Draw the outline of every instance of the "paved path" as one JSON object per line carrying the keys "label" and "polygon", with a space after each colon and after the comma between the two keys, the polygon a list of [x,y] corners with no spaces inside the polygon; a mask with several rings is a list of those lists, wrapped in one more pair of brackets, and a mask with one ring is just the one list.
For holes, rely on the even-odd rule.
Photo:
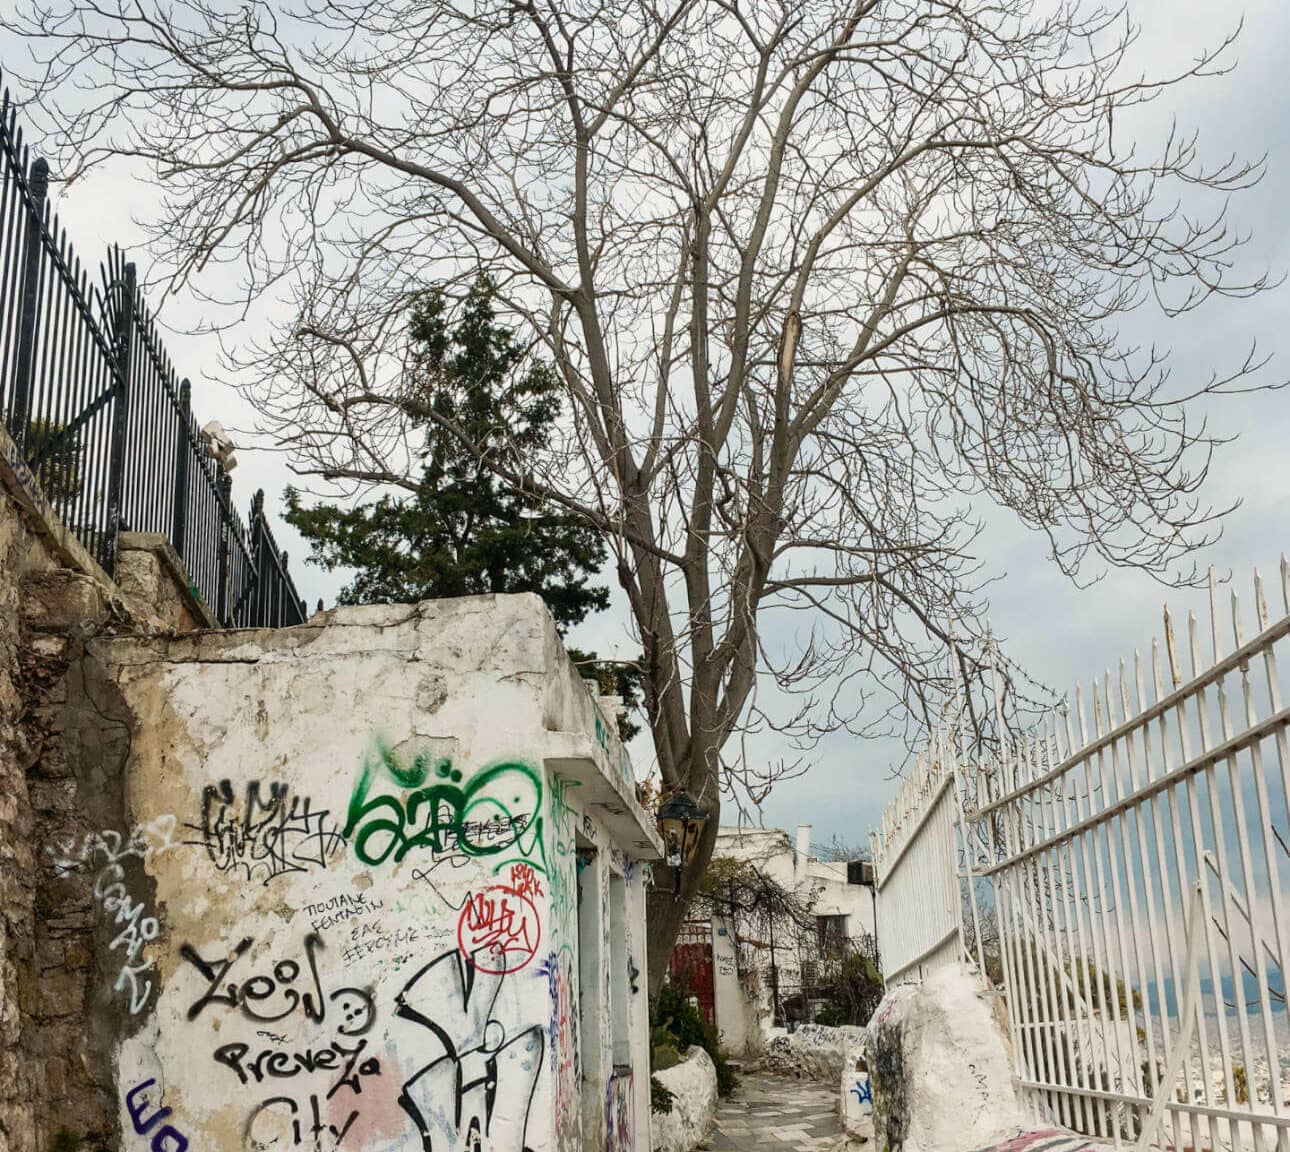
{"label": "paved path", "polygon": [[733,1095],[720,1103],[710,1148],[716,1152],[817,1152],[831,1146],[842,1134],[837,1109],[837,1091],[823,1084],[760,1074],[741,1075],[739,1086]]}

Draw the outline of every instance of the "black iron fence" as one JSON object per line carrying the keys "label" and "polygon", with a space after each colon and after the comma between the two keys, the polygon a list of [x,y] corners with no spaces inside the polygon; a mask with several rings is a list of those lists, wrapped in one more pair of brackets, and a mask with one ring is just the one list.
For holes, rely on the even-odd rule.
{"label": "black iron fence", "polygon": [[230,478],[192,414],[190,381],[180,379],[160,339],[157,324],[137,286],[135,268],[116,247],[109,251],[97,284],[74,251],[47,200],[49,169],[44,160],[29,157],[7,89],[0,101],[0,417],[53,510],[106,572],[114,574],[120,532],[159,532],[172,541],[195,591],[224,626],[280,626],[303,622],[306,612],[263,512],[263,492],[257,492],[247,525],[232,505]]}

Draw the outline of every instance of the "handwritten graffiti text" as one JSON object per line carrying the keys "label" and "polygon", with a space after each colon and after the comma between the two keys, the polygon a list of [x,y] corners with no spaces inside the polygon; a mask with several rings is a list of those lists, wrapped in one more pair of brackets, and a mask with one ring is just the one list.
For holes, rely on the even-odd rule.
{"label": "handwritten graffiti text", "polygon": [[207,989],[188,1009],[188,1020],[196,1019],[212,1004],[240,1010],[244,1016],[254,1021],[272,1023],[290,1016],[299,1008],[308,1020],[319,1024],[327,1018],[329,1003],[342,1020],[337,1030],[342,1036],[358,1036],[369,1030],[375,1019],[373,1002],[369,992],[353,987],[341,987],[327,995],[317,969],[316,954],[323,946],[320,936],[312,932],[304,940],[305,964],[308,970],[303,993],[297,990],[297,981],[301,976],[301,963],[291,959],[280,960],[273,966],[272,975],[256,974],[240,983],[225,980],[252,945],[251,937],[242,939],[223,961],[207,961],[188,944],[181,946],[180,953],[208,983]]}
{"label": "handwritten graffiti text", "polygon": [[[468,781],[445,757],[432,762],[428,754],[419,754],[408,767],[401,766],[392,750],[381,746],[378,757],[366,760],[350,800],[344,835],[351,840],[356,855],[364,864],[379,865],[392,857],[396,863],[414,849],[473,858],[493,856],[513,849],[526,857],[541,857],[541,776],[533,769],[520,763],[501,763],[475,773]],[[398,787],[400,795],[372,795],[378,781]]]}
{"label": "handwritten graffiti text", "polygon": [[144,1136],[151,1134],[150,1145],[152,1152],[185,1152],[189,1144],[188,1139],[172,1125],[168,1124],[158,1127],[173,1110],[168,1107],[157,1107],[148,1115],[149,1102],[144,1095],[156,1081],[151,1078],[136,1085],[126,1093],[125,1102],[135,1133]]}
{"label": "handwritten graffiti text", "polygon": [[153,988],[151,960],[144,954],[146,945],[159,935],[159,923],[142,901],[137,901],[129,894],[125,864],[133,859],[144,860],[175,846],[173,837],[177,822],[174,817],[163,817],[147,825],[136,826],[126,838],[112,829],[86,835],[78,846],[74,840],[63,841],[48,849],[56,876],[63,878],[85,869],[97,867],[93,890],[94,899],[108,917],[110,925],[117,930],[109,945],[109,951],[119,954],[122,963],[113,990],[129,996],[129,1013],[138,1014],[146,1007]]}
{"label": "handwritten graffiti text", "polygon": [[537,910],[530,899],[513,889],[502,886],[494,886],[469,897],[458,921],[458,939],[460,951],[479,970],[495,974],[515,971],[527,965],[536,953],[541,934]]}
{"label": "handwritten graffiti text", "polygon": [[240,871],[247,881],[258,879],[264,884],[283,874],[303,872],[310,868],[325,868],[343,848],[344,838],[326,810],[313,811],[309,798],[291,797],[285,784],[271,783],[265,796],[258,781],[248,783],[240,794],[228,779],[203,788],[201,823],[195,827],[210,859],[221,872]]}

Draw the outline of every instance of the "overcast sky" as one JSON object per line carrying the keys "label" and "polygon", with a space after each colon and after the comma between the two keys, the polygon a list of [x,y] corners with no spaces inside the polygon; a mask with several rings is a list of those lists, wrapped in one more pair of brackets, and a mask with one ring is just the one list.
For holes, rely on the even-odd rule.
{"label": "overcast sky", "polygon": [[[1290,122],[1285,74],[1290,51],[1290,5],[1280,0],[1221,6],[1200,0],[1151,0],[1130,5],[1143,27],[1143,64],[1184,63],[1244,14],[1245,29],[1237,48],[1238,67],[1231,76],[1181,91],[1156,114],[1174,113],[1182,126],[1199,128],[1204,156],[1268,155],[1267,174],[1261,185],[1233,203],[1233,219],[1254,236],[1249,255],[1278,276],[1290,266]],[[992,573],[1001,577],[991,595],[991,622],[1008,651],[1035,679],[1061,689],[1096,675],[1158,634],[1162,601],[1181,612],[1204,608],[1204,592],[1167,590],[1139,573],[1112,571],[1091,589],[1078,590],[1047,560],[1042,542],[980,508],[990,524],[981,549]],[[1216,460],[1208,496],[1214,504],[1243,501],[1226,523],[1223,539],[1199,559],[1235,576],[1243,592],[1256,565],[1271,580],[1290,537],[1290,451],[1290,391],[1230,398],[1210,411],[1213,430],[1238,438]],[[838,738],[817,750],[809,774],[772,795],[763,812],[768,826],[813,822],[817,842],[836,837],[860,844],[894,788],[890,771],[899,751],[890,745]],[[1175,350],[1175,371],[1182,380],[1238,364],[1252,339],[1273,357],[1267,380],[1290,378],[1290,287],[1282,286],[1252,301],[1219,302],[1178,321],[1141,316],[1134,335]],[[95,258],[109,240],[121,243],[146,267],[135,218],[146,216],[152,195],[123,164],[57,196],[61,215],[82,253]],[[175,334],[168,341],[175,360],[194,383],[193,404],[201,420],[218,419],[229,426],[251,426],[254,416],[233,388],[219,379],[215,340]],[[257,486],[266,489],[270,510],[280,510],[282,488],[292,479],[283,458],[269,451],[241,451],[234,479],[235,500],[245,508]],[[301,563],[307,550],[287,525],[277,522],[278,540],[293,556],[292,571],[310,607],[321,597],[330,604],[342,579]],[[617,610],[586,624],[570,638],[580,646],[627,655],[635,650]],[[170,302],[164,315],[178,327],[188,326],[200,313],[183,298]],[[244,337],[263,326],[264,316],[250,316]],[[792,754],[763,743],[765,755]],[[0,66],[5,65],[12,46],[0,47]],[[1271,610],[1282,613],[1278,590]],[[640,748],[637,761],[648,761],[648,749]]]}

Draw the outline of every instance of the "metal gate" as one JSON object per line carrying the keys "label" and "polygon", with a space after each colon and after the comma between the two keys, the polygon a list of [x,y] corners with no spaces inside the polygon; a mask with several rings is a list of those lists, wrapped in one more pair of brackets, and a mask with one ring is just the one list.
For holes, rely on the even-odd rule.
{"label": "metal gate", "polygon": [[682,927],[673,950],[669,969],[672,982],[696,999],[699,1010],[707,1022],[715,1028],[714,966],[711,927],[710,922],[688,921]]}

